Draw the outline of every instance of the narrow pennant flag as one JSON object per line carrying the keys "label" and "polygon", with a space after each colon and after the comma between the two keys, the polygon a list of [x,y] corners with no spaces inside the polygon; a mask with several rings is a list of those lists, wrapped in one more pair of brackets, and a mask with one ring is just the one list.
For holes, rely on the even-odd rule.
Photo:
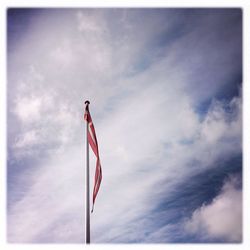
{"label": "narrow pennant flag", "polygon": [[93,193],[92,208],[91,212],[93,212],[94,205],[97,194],[100,187],[101,182],[102,178],[102,171],[100,161],[98,146],[95,130],[89,110],[88,104],[87,103],[85,110],[84,119],[88,124],[88,130],[87,134],[88,138],[88,142],[92,149],[97,159],[96,162],[96,166],[94,184]]}

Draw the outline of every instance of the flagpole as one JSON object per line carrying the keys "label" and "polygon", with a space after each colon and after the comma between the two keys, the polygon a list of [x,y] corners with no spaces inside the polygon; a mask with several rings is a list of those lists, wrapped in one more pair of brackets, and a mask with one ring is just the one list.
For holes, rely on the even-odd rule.
{"label": "flagpole", "polygon": [[[90,210],[89,187],[89,151],[88,134],[88,123],[86,120],[86,170],[85,181],[86,185],[85,194],[86,204],[85,213],[86,211],[85,218],[85,242],[86,244],[90,244]],[[91,103],[89,101],[85,101],[86,107]]]}

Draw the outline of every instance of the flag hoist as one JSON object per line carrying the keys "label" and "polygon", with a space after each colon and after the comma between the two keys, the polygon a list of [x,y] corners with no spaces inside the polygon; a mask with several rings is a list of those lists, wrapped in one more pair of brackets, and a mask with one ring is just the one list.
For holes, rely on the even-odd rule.
{"label": "flag hoist", "polygon": [[85,108],[84,119],[86,122],[86,181],[85,179],[86,187],[86,208],[85,229],[85,240],[86,244],[90,244],[90,205],[89,184],[89,144],[96,158],[96,164],[95,175],[93,192],[92,203],[92,208],[91,212],[93,212],[94,205],[97,194],[101,183],[102,177],[102,171],[100,161],[98,145],[95,130],[89,110],[89,106],[90,102],[89,101],[85,101]]}

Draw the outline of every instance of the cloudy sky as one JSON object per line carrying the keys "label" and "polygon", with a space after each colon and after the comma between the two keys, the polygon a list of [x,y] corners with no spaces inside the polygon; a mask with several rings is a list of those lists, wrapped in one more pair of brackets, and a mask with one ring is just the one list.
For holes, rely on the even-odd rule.
{"label": "cloudy sky", "polygon": [[[85,125],[83,120],[84,102],[88,98],[98,138],[103,174],[103,180],[97,197],[95,210],[91,217],[91,240],[95,243],[107,243],[242,242],[242,14],[240,9],[9,9],[7,22],[8,62],[8,124],[8,175],[7,179],[8,197],[8,241],[18,243],[84,243],[84,203]],[[95,159],[91,153],[91,186],[93,182]]]}

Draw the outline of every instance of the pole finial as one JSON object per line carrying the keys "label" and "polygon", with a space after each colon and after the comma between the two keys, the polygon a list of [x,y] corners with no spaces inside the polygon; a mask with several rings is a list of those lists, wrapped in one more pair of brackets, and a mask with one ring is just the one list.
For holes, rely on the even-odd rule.
{"label": "pole finial", "polygon": [[86,105],[89,105],[90,103],[87,99],[85,102]]}

